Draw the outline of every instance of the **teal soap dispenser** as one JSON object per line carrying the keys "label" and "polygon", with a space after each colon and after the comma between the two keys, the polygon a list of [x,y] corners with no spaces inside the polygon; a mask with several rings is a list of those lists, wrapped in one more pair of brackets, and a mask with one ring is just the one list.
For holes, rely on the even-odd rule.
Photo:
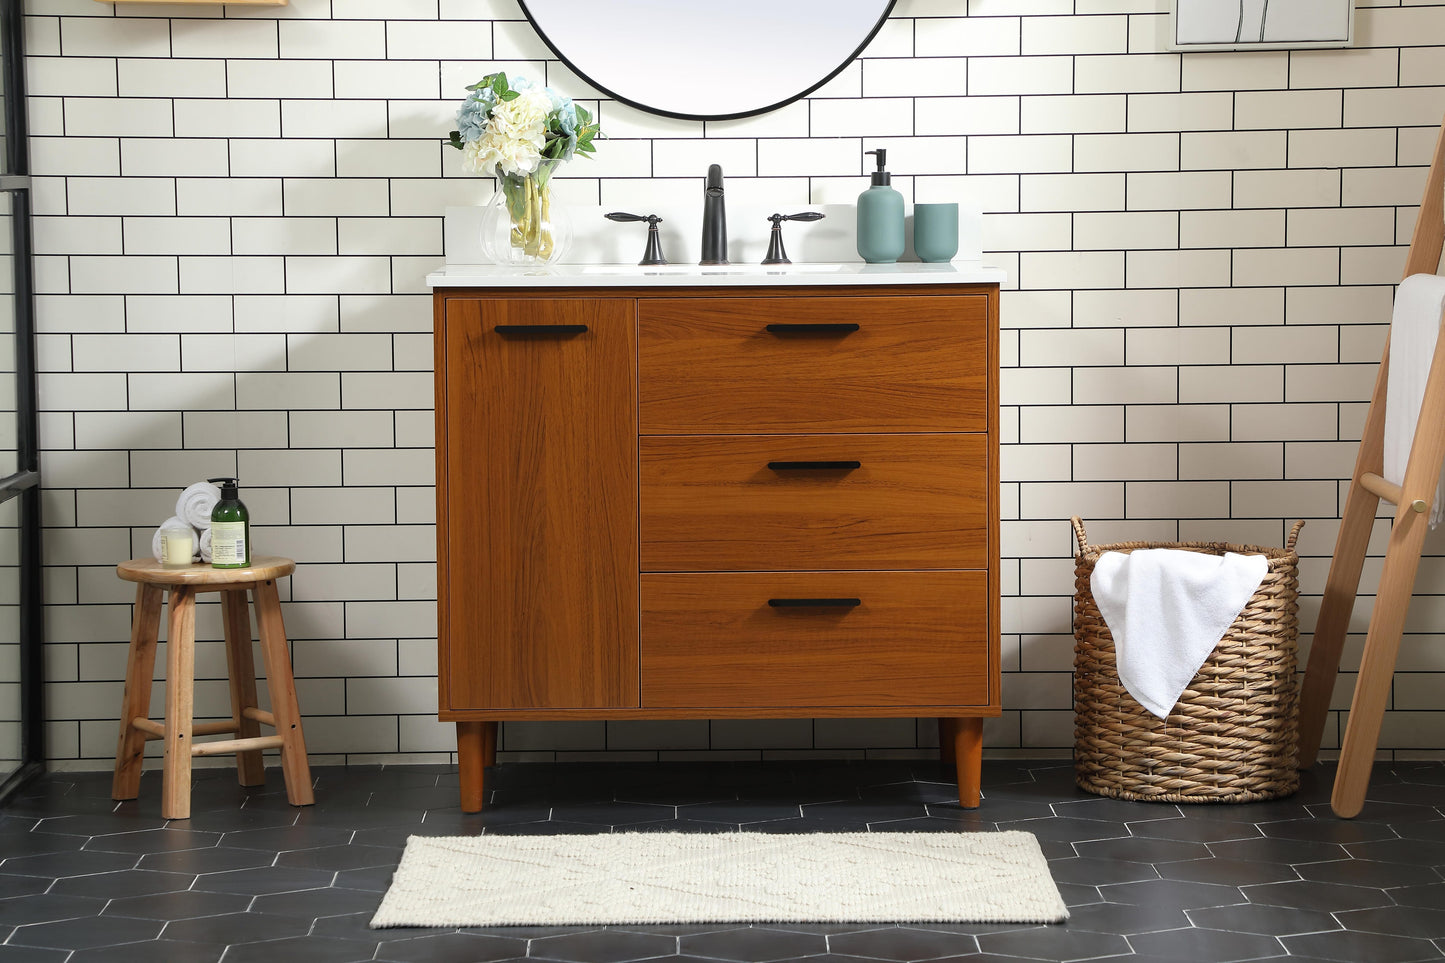
{"label": "teal soap dispenser", "polygon": [[877,168],[871,175],[871,186],[859,196],[857,203],[857,251],[867,263],[895,263],[905,250],[905,225],[904,202],[901,194],[890,186],[891,176],[886,170],[886,148],[864,152],[876,156]]}

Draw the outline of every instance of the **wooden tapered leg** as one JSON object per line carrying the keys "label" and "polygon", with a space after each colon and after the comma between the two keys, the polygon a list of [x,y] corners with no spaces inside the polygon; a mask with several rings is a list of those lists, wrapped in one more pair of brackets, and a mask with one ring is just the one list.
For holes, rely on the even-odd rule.
{"label": "wooden tapered leg", "polygon": [[965,808],[977,808],[981,802],[981,777],[983,720],[979,718],[963,718],[957,720],[956,736],[954,741],[960,804]]}
{"label": "wooden tapered leg", "polygon": [[149,719],[155,660],[163,594],[159,586],[138,583],[128,655],[112,794],[114,800],[128,800],[138,798],[146,734],[132,726],[132,719]]}
{"label": "wooden tapered leg", "polygon": [[958,731],[958,719],[950,717],[940,717],[938,721],[940,762],[946,767],[956,765],[956,743]]}
{"label": "wooden tapered leg", "polygon": [[481,811],[484,803],[484,774],[489,745],[495,746],[497,722],[457,722],[458,759],[460,790],[460,806],[463,812],[472,813]]}
{"label": "wooden tapered leg", "polygon": [[253,588],[263,658],[265,665],[276,733],[283,741],[280,749],[281,765],[289,802],[296,807],[315,803],[303,731],[288,648],[275,580],[256,582]]}
{"label": "wooden tapered leg", "polygon": [[[221,595],[232,717],[237,727],[236,737],[240,739],[259,737],[261,725],[254,719],[245,717],[244,710],[257,708],[257,700],[251,626],[246,590],[225,590]],[[238,782],[243,786],[258,786],[265,783],[264,766],[261,749],[239,751],[236,756]]]}
{"label": "wooden tapered leg", "polygon": [[190,814],[194,671],[195,592],[193,588],[182,585],[170,587],[168,598],[167,670],[165,686],[165,734],[164,743],[162,816],[167,819],[188,819]]}
{"label": "wooden tapered leg", "polygon": [[1337,677],[1342,651],[1380,498],[1360,485],[1360,477],[1367,472],[1379,473],[1382,469],[1385,398],[1388,375],[1389,343],[1387,339],[1363,432],[1362,439],[1321,603],[1300,696],[1298,768],[1308,768],[1315,763]]}

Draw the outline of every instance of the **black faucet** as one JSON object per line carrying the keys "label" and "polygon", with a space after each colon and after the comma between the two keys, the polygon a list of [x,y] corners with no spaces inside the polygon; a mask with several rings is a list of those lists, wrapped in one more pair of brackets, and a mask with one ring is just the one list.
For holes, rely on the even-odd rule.
{"label": "black faucet", "polygon": [[722,170],[719,164],[711,164],[706,177],[702,234],[702,253],[699,265],[728,265],[726,221]]}

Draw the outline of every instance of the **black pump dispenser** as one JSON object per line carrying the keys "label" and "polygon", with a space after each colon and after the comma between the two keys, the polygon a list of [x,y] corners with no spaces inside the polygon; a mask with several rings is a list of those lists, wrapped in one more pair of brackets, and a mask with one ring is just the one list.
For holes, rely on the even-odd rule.
{"label": "black pump dispenser", "polygon": [[885,170],[887,149],[875,149],[877,150],[864,151],[865,155],[870,154],[876,155],[877,169],[871,173],[871,186],[889,186],[891,182],[891,174]]}
{"label": "black pump dispenser", "polygon": [[210,533],[211,564],[213,568],[247,568],[251,562],[251,552],[248,510],[238,497],[238,478],[222,477],[207,479],[212,483],[221,486],[221,497],[212,510]]}
{"label": "black pump dispenser", "polygon": [[221,496],[222,500],[234,500],[238,499],[238,478],[219,477],[207,479],[210,483],[219,485],[221,488]]}

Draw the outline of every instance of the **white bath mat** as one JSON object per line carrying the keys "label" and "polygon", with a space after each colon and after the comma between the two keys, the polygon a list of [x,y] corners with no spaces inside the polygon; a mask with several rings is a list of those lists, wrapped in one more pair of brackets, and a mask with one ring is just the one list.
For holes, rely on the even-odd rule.
{"label": "white bath mat", "polygon": [[1033,834],[1011,831],[966,833],[634,833],[544,836],[410,837],[394,879],[372,921],[371,927],[613,924],[720,922],[1058,922],[1069,916]]}

